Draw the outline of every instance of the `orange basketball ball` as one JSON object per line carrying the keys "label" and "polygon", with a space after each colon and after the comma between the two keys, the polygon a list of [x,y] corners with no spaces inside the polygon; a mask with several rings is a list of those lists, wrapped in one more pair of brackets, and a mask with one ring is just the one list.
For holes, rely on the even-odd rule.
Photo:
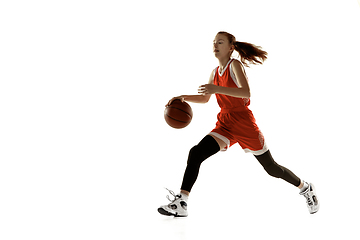
{"label": "orange basketball ball", "polygon": [[189,104],[178,99],[175,99],[170,105],[166,107],[164,114],[165,121],[166,121],[168,125],[174,128],[179,129],[183,128],[189,125],[192,119],[193,115],[193,113],[191,108]]}

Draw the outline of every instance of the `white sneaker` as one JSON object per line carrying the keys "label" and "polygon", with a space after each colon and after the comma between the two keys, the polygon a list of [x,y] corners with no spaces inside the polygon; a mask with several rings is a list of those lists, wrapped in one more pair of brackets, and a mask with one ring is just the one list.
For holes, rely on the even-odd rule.
{"label": "white sneaker", "polygon": [[176,194],[172,191],[168,189],[167,189],[170,193],[170,194],[174,196],[174,200],[170,200],[169,195],[167,195],[167,198],[171,203],[167,205],[161,206],[162,207],[158,208],[158,212],[163,215],[169,216],[182,217],[186,217],[188,216],[187,207],[187,201],[184,196],[180,195],[182,194],[174,195]]}
{"label": "white sneaker", "polygon": [[308,187],[308,188],[301,192],[300,191],[300,195],[302,195],[306,198],[308,210],[309,210],[310,214],[312,214],[316,213],[319,209],[320,205],[317,197],[315,188],[313,184],[311,182]]}

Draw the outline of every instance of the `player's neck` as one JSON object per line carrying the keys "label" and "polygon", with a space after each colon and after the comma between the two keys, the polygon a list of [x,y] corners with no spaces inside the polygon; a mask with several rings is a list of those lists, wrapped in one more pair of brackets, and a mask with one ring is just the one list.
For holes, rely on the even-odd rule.
{"label": "player's neck", "polygon": [[229,57],[225,57],[227,58],[219,59],[218,58],[219,62],[220,71],[223,71],[227,64],[230,60],[231,58]]}

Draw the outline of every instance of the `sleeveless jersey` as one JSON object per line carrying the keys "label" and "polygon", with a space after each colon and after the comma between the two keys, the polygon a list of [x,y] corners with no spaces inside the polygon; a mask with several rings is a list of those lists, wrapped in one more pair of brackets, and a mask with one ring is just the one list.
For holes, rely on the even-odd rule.
{"label": "sleeveless jersey", "polygon": [[[222,112],[240,111],[244,111],[248,110],[248,106],[250,105],[250,98],[239,98],[225,95],[221,94],[215,94],[217,99],[218,104],[220,107]],[[214,71],[214,85],[225,87],[238,88],[240,87],[238,83],[235,75],[232,70],[231,64],[234,59],[231,59],[227,64],[222,72],[221,73],[219,67],[215,68]],[[247,78],[246,73],[245,76]]]}
{"label": "sleeveless jersey", "polygon": [[[250,104],[250,98],[241,98],[233,97],[221,94],[215,94],[221,110],[217,117],[218,120],[215,127],[209,134],[220,139],[227,144],[225,148],[220,150],[226,150],[235,143],[239,143],[245,152],[250,152],[256,155],[260,155],[264,153],[268,150],[263,136],[250,109],[248,107]],[[231,64],[234,59],[231,59],[227,64],[222,72],[219,72],[219,66],[214,71],[214,84],[218,86],[234,88],[238,88],[240,87],[232,70]],[[246,74],[245,76],[247,80]]]}

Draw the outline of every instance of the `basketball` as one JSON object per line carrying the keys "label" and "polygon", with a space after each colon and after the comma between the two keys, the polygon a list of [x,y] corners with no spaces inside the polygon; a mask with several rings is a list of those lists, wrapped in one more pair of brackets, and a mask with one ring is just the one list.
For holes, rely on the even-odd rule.
{"label": "basketball", "polygon": [[164,114],[165,121],[166,121],[168,125],[174,128],[179,129],[183,128],[189,125],[192,119],[193,115],[193,113],[191,108],[189,104],[178,99],[175,99],[170,105],[166,107]]}

